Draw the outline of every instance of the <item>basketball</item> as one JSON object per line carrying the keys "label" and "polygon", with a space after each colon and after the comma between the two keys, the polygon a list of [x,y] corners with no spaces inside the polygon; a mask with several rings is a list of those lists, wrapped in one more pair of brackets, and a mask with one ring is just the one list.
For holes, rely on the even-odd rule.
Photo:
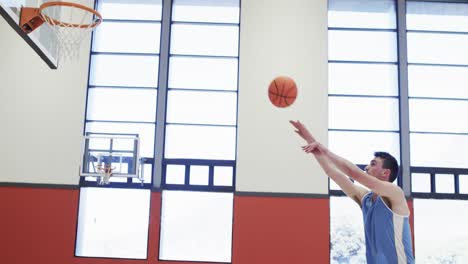
{"label": "basketball", "polygon": [[277,107],[282,108],[287,107],[294,103],[297,96],[297,88],[296,84],[293,79],[284,76],[280,76],[275,78],[270,84],[268,90],[268,95],[271,103]]}

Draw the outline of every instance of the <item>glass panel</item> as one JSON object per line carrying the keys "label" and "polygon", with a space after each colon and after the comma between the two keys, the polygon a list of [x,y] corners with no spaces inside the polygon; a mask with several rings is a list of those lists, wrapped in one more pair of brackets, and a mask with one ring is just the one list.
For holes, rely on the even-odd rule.
{"label": "glass panel", "polygon": [[208,185],[209,183],[209,167],[207,166],[190,166],[190,178],[189,184],[192,185]]}
{"label": "glass panel", "polygon": [[431,192],[431,181],[430,174],[420,173],[411,173],[411,178],[412,186],[411,184],[412,190],[412,192],[422,192],[427,193]]}
{"label": "glass panel", "polygon": [[454,175],[446,174],[436,174],[435,177],[435,189],[437,193],[454,193],[455,191],[454,179]]}
{"label": "glass panel", "polygon": [[[410,153],[412,166],[431,167],[465,168],[468,163],[468,136],[460,135],[422,134],[412,133],[410,135],[410,143],[411,149]],[[427,151],[429,147],[430,151]]]}
{"label": "glass panel", "polygon": [[118,258],[147,259],[148,228],[149,226],[150,190],[145,190],[108,188],[80,188],[80,195],[76,247],[75,256]]}
{"label": "glass panel", "polygon": [[172,165],[168,164],[166,167],[166,176],[165,174],[166,180],[166,184],[181,184],[181,185],[185,184],[185,165]]}
{"label": "glass panel", "polygon": [[[143,164],[142,171],[144,183],[151,183],[152,181],[152,164]],[[139,179],[132,178],[132,182],[137,183],[141,183]]]}
{"label": "glass panel", "polygon": [[392,96],[398,96],[398,76],[397,65],[367,64],[339,63],[329,63],[329,94],[371,95]]}
{"label": "glass panel", "polygon": [[330,182],[329,189],[332,190],[341,190],[341,189],[334,181],[330,179],[329,182]]}
{"label": "glass panel", "polygon": [[157,87],[158,76],[159,58],[158,56],[140,56],[118,55],[104,55],[92,55],[91,60],[90,79],[89,81],[90,85],[103,86],[127,86],[150,87]]}
{"label": "glass panel", "polygon": [[468,194],[468,175],[459,175],[459,193],[464,194]]}
{"label": "glass panel", "polygon": [[422,30],[445,31],[461,31],[468,32],[468,5],[459,3],[437,3],[419,2],[407,1],[407,28],[411,30]]}
{"label": "glass panel", "polygon": [[233,186],[233,167],[221,166],[215,166],[214,169],[214,186]]}
{"label": "glass panel", "polygon": [[156,112],[156,102],[157,90],[118,89],[100,89],[94,88],[88,90],[87,119],[96,120],[123,121],[138,121],[155,122]]}
{"label": "glass panel", "polygon": [[119,19],[142,20],[161,20],[162,8],[162,0],[104,0],[98,1],[99,5],[98,8],[104,19]]}
{"label": "glass panel", "polygon": [[396,29],[396,9],[394,0],[330,0],[328,3],[328,26],[331,27],[360,28],[371,28]]}
{"label": "glass panel", "polygon": [[466,83],[468,83],[468,67],[454,67],[432,66],[424,66],[408,65],[409,91],[409,95],[415,97],[430,97],[453,98],[461,98],[468,99],[468,89],[466,89]]}
{"label": "glass panel", "polygon": [[328,30],[328,36],[329,60],[361,61],[392,62],[397,62],[397,47],[396,32],[377,32],[373,31],[367,32],[360,31]]}
{"label": "glass panel", "polygon": [[238,59],[220,58],[203,58],[170,56],[169,77],[169,88],[202,89],[231,90],[237,90]]}
{"label": "glass panel", "polygon": [[423,33],[411,33],[409,31],[407,35],[408,39],[408,63],[422,63],[445,64],[465,65],[468,64],[468,54],[467,50],[468,42],[468,35],[453,34]]}
{"label": "glass panel", "polygon": [[465,224],[468,222],[468,201],[425,199],[414,199],[414,213],[415,251],[417,263],[468,263],[468,229]]}
{"label": "glass panel", "polygon": [[165,158],[209,159],[222,160],[235,160],[236,127],[197,126],[173,125],[167,125],[166,128]]}
{"label": "glass panel", "polygon": [[161,260],[199,261],[208,262],[218,262],[231,263],[232,239],[233,199],[233,193],[216,193],[200,192],[178,191],[170,191],[164,190],[162,193],[161,228],[159,256]]}
{"label": "glass panel", "polygon": [[341,97],[329,96],[329,128],[334,129],[347,129],[370,130],[399,130],[399,126],[398,111],[399,113],[398,99],[388,98],[369,98]]}
{"label": "glass panel", "polygon": [[217,0],[174,0],[172,19],[174,21],[197,22],[207,22],[230,23],[239,23],[239,19],[240,5],[239,0],[225,0],[221,1]]}
{"label": "glass panel", "polygon": [[366,165],[372,160],[374,152],[379,151],[384,151],[389,153],[395,157],[399,161],[400,159],[399,134],[397,133],[355,132],[329,131],[329,146],[331,150],[357,164],[361,164]]}
{"label": "glass panel", "polygon": [[159,53],[160,45],[160,35],[161,25],[158,23],[134,23],[112,22],[103,22],[100,26],[96,28],[96,32],[94,35],[93,51],[110,52],[122,52],[145,53]]}
{"label": "glass panel", "polygon": [[86,132],[105,133],[118,133],[139,134],[140,140],[140,157],[146,157],[151,158],[154,154],[154,141],[155,125],[153,124],[122,123],[102,122],[86,122]]}
{"label": "glass panel", "polygon": [[354,263],[365,264],[366,262],[365,241],[364,230],[361,211],[357,203],[347,197],[330,197],[330,263],[338,264],[339,263]]}
{"label": "glass panel", "polygon": [[174,54],[201,55],[213,55],[234,56],[238,56],[238,49],[239,27],[235,26],[192,25],[182,24],[173,24],[171,28],[171,53]]}
{"label": "glass panel", "polygon": [[466,113],[468,113],[468,101],[429,100],[415,99],[409,99],[410,129],[412,131],[437,132],[447,132],[464,133],[468,132],[468,122],[466,122]]}
{"label": "glass panel", "polygon": [[211,92],[189,91],[177,91],[173,90],[168,92],[167,111],[167,122],[172,123],[212,124],[227,125],[236,125],[237,103],[237,93],[229,92]]}

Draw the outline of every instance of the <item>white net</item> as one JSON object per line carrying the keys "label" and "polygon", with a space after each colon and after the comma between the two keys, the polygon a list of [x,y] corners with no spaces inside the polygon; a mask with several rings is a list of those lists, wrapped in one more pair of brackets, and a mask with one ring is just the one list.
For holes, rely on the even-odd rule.
{"label": "white net", "polygon": [[115,169],[115,167],[111,167],[111,165],[107,164],[102,165],[100,164],[97,165],[97,170],[100,175],[101,175],[99,179],[98,180],[98,184],[101,185],[106,185],[110,183],[110,177],[112,176],[113,172]]}
{"label": "white net", "polygon": [[91,31],[102,21],[102,17],[95,11],[87,7],[76,4],[64,2],[60,2],[60,4],[41,6],[41,16],[54,33],[57,39],[57,52],[59,61],[76,60],[79,58],[79,51],[83,40],[90,35]]}

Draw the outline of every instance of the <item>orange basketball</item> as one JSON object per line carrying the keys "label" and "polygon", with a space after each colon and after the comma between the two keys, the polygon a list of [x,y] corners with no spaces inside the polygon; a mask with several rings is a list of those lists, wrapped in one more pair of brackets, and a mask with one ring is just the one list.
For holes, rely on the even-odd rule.
{"label": "orange basketball", "polygon": [[277,107],[283,108],[289,106],[294,103],[297,96],[297,88],[296,84],[293,79],[284,76],[280,76],[275,78],[270,84],[268,89],[268,93],[271,103]]}

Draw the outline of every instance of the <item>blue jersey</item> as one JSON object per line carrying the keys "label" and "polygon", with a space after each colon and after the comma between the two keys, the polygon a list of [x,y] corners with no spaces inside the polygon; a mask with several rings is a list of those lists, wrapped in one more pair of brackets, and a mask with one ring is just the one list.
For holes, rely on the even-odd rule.
{"label": "blue jersey", "polygon": [[405,264],[414,263],[414,259],[412,251],[412,242],[411,231],[409,223],[409,216],[404,216],[396,214],[386,205],[379,195],[374,202],[372,199],[373,193],[369,192],[362,198],[362,209],[364,221],[366,248],[366,258],[368,264]]}

